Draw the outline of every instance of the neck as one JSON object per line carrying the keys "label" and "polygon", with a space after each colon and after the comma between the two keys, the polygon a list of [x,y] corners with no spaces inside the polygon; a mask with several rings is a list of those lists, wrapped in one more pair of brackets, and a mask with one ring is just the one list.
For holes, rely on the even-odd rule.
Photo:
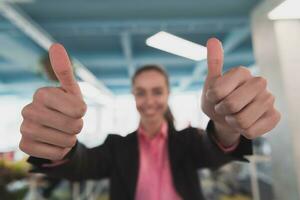
{"label": "neck", "polygon": [[155,136],[159,131],[161,127],[165,120],[163,119],[161,120],[159,120],[148,122],[141,120],[141,124],[143,128],[150,138],[154,138]]}

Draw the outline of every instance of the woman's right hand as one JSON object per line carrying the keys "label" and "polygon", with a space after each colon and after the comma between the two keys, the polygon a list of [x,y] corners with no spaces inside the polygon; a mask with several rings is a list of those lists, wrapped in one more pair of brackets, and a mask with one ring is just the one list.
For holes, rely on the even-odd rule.
{"label": "woman's right hand", "polygon": [[38,89],[33,96],[33,101],[24,107],[22,111],[23,120],[20,129],[22,136],[19,147],[22,151],[32,156],[48,159],[55,161],[62,160],[64,157],[76,143],[77,139],[76,135],[80,132],[83,126],[83,117],[86,111],[87,107],[84,101],[78,84],[75,79],[69,58],[66,51],[62,45],[58,44],[55,44],[50,47],[49,52],[52,67],[60,83],[61,87],[46,87]]}

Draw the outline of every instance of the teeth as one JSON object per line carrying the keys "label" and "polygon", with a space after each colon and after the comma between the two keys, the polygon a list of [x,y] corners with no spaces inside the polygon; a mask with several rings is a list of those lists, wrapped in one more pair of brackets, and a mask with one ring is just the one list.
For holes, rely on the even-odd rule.
{"label": "teeth", "polygon": [[156,113],[155,112],[155,110],[154,110],[150,109],[152,110],[146,110],[145,113],[150,114]]}

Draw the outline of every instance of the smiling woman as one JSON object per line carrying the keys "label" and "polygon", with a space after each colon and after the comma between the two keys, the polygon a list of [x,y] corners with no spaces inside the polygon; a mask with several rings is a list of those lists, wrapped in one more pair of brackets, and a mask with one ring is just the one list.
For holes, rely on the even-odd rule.
{"label": "smiling woman", "polygon": [[[174,129],[173,116],[168,106],[169,92],[170,94],[168,75],[159,65],[148,65],[137,70],[132,79],[132,88],[136,103],[136,107],[140,114],[141,118],[139,132],[139,148],[140,154],[139,163],[140,167],[138,177],[136,193],[136,200],[149,199],[175,199],[173,200],[180,199],[174,187],[170,170],[166,143],[167,129],[168,127]],[[150,164],[156,170],[148,170]],[[155,186],[152,190],[146,189]],[[164,187],[164,191],[160,191],[162,187]]]}

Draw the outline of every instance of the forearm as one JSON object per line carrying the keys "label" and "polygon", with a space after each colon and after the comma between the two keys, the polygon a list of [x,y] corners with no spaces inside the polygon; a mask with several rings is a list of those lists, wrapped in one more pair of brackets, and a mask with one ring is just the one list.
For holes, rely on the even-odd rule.
{"label": "forearm", "polygon": [[[242,136],[242,135],[234,141],[227,140],[229,145],[225,148],[225,144],[220,145],[221,141],[216,137],[220,133],[216,134],[215,125],[214,121],[210,120],[208,124],[204,133],[199,130],[197,130],[201,132],[188,137],[189,144],[188,145],[191,150],[191,154],[198,168],[205,168],[207,167],[212,169],[216,169],[221,166],[229,162],[234,161],[244,161],[249,162],[243,156],[252,154],[252,141]],[[225,143],[224,138],[223,141]]]}
{"label": "forearm", "polygon": [[30,171],[30,172],[37,173],[43,173],[53,177],[70,179],[71,180],[75,180],[77,179],[79,164],[81,163],[80,156],[76,155],[73,154],[78,153],[77,150],[78,143],[73,147],[72,152],[69,152],[67,156],[61,161],[56,161],[54,162],[50,160],[41,158],[34,157],[30,156],[28,160],[28,162],[33,165],[31,166],[33,167]]}
{"label": "forearm", "polygon": [[[33,164],[34,168],[32,172],[44,173],[50,176],[64,178],[75,181],[79,180],[94,179],[100,179],[108,176],[111,169],[110,160],[112,156],[109,148],[111,141],[111,137],[108,137],[103,144],[93,148],[88,148],[84,145],[79,142],[77,142],[75,147],[71,150],[70,154],[66,158],[68,160],[60,165],[51,166],[52,162],[50,161],[43,163],[41,159],[31,157],[29,160],[29,163]],[[51,164],[48,168],[47,164]]]}

